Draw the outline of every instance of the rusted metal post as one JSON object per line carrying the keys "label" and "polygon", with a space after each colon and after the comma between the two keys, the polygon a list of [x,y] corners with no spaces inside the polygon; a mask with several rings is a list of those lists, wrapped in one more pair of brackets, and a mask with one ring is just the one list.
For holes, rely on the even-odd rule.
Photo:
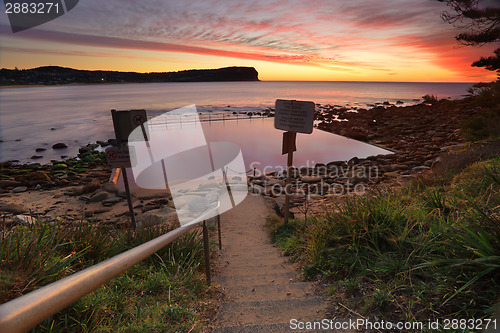
{"label": "rusted metal post", "polygon": [[218,234],[219,247],[220,251],[222,248],[221,231],[220,215],[217,215]]}
{"label": "rusted metal post", "polygon": [[205,270],[207,282],[208,285],[211,285],[211,281],[210,260],[210,255],[209,242],[208,229],[206,224],[206,220],[204,220],[203,223],[203,234],[204,248],[205,266]]}
{"label": "rusted metal post", "polygon": [[252,187],[252,193],[255,193],[255,179],[256,173],[256,169],[254,166],[253,171]]}

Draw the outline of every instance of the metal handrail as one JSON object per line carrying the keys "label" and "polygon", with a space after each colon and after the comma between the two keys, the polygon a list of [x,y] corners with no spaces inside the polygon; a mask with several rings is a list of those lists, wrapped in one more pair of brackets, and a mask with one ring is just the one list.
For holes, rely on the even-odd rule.
{"label": "metal handrail", "polygon": [[[261,119],[272,118],[267,115],[259,115],[243,117],[240,118],[238,114],[236,117],[231,117],[223,115],[218,117],[217,118],[218,114],[215,114],[213,119],[211,115],[212,114],[208,114],[195,120],[190,120],[182,119],[182,116],[176,119],[176,117],[172,116],[172,120],[170,123],[169,121],[148,123],[147,127],[148,126],[153,126],[173,124],[180,124],[178,125],[194,123],[195,124],[217,122],[221,122],[236,120],[236,121],[243,120],[241,121],[256,119]],[[153,117],[148,119],[150,120],[156,118]]]}
{"label": "metal handrail", "polygon": [[185,225],[125,252],[58,281],[52,283],[37,290],[0,305],[0,332],[7,332],[11,333],[24,332],[37,325],[47,318],[56,313],[130,268],[172,242],[189,231],[200,226],[199,222]]}

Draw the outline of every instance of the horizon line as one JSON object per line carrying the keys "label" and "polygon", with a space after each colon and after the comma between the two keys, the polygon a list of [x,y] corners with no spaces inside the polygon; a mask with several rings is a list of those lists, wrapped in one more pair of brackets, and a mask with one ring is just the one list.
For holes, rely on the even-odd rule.
{"label": "horizon line", "polygon": [[[201,82],[346,82],[369,83],[442,83],[440,84],[449,83],[469,84],[494,82],[495,80],[486,82],[482,81],[396,81],[364,80],[305,80],[301,79],[293,80],[288,79],[278,80],[264,80],[259,78],[258,81],[198,81]],[[234,67],[239,67],[254,68],[258,74],[258,70],[253,66],[242,66],[234,65],[215,68],[202,68],[182,69],[175,71],[163,71],[165,72],[157,71],[144,72],[136,71],[126,71],[106,69],[80,69],[73,67],[69,67],[49,64],[30,68],[25,68],[21,69],[16,66],[12,69],[4,67],[0,69],[14,70],[18,68],[18,70],[29,70],[44,67],[57,67],[85,71],[105,71],[127,73],[149,74],[154,73],[170,73],[194,70],[213,70]],[[189,83],[187,82],[145,82],[148,83]],[[138,82],[123,82],[126,83],[140,83]],[[113,82],[108,83],[113,85]],[[100,84],[99,82],[94,84]]]}

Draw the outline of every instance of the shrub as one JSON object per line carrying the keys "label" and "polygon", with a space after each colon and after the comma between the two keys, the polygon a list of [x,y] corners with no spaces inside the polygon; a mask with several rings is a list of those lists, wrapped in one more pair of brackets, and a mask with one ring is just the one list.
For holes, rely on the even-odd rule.
{"label": "shrub", "polygon": [[438,97],[435,95],[426,94],[425,96],[422,96],[424,103],[433,104],[437,103],[438,101]]}
{"label": "shrub", "polygon": [[494,107],[500,105],[500,81],[496,81],[488,83],[477,83],[472,86],[468,91],[470,95],[470,100],[475,104],[479,106],[486,107]]}

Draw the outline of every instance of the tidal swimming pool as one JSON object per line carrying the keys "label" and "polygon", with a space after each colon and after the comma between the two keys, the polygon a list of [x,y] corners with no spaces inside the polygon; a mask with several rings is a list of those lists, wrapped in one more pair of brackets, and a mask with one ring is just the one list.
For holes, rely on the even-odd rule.
{"label": "tidal swimming pool", "polygon": [[[164,175],[171,181],[175,179],[191,179],[205,175],[216,169],[226,168],[225,163],[230,163],[234,157],[236,162],[229,170],[234,175],[252,174],[254,167],[257,174],[285,170],[287,161],[287,155],[282,155],[282,137],[284,132],[274,128],[274,118],[248,118],[220,121],[213,121],[186,123],[172,128],[161,122],[149,121],[147,136],[150,140],[147,149],[144,141],[133,148],[136,152],[136,158],[142,167],[128,174],[131,186],[146,189],[162,189],[166,181]],[[315,128],[311,134],[297,134],[296,146],[298,150],[294,152],[293,167],[314,167],[317,163],[326,164],[333,161],[346,161],[354,157],[363,158],[374,155],[387,154],[392,152],[379,147],[320,130]],[[173,165],[160,155],[180,156]],[[217,144],[222,142],[231,144],[226,146]],[[224,151],[225,147],[232,152]]]}
{"label": "tidal swimming pool", "polygon": [[[252,119],[210,122],[201,122],[207,142],[220,141],[228,141],[237,144],[241,149],[247,170],[255,167],[260,170],[275,170],[286,167],[287,155],[282,155],[282,139],[283,131],[274,128],[274,118]],[[298,167],[312,167],[318,163],[328,163],[332,161],[348,160],[354,157],[363,158],[374,155],[383,154],[390,154],[391,152],[379,147],[314,128],[312,134],[304,134],[298,133],[296,143],[297,150],[293,156],[293,166]]]}

